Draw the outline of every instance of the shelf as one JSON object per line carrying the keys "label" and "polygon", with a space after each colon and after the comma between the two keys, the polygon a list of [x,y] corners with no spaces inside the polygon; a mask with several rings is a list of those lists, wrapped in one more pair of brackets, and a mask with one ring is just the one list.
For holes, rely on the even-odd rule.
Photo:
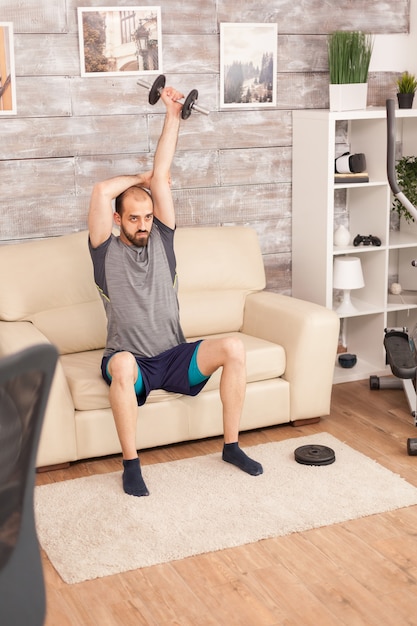
{"label": "shelf", "polygon": [[382,186],[387,186],[388,184],[387,180],[382,181],[372,181],[360,183],[334,183],[333,185],[335,190],[344,189],[358,188],[362,188]]}
{"label": "shelf", "polygon": [[417,304],[410,303],[398,304],[389,303],[387,306],[387,312],[394,312],[407,311],[413,309],[417,309]]}
{"label": "shelf", "polygon": [[[333,246],[333,256],[348,254],[359,254],[373,252],[377,252],[386,249],[386,246],[381,244],[381,246],[372,246],[374,245],[364,246],[365,245],[356,246],[350,245],[345,247],[339,246]],[[416,254],[417,257],[417,251]]]}
{"label": "shelf", "polygon": [[[370,303],[361,301],[356,299],[352,297],[351,300],[356,309],[354,313],[341,316],[340,315],[341,319],[350,318],[354,318],[366,315],[372,315],[378,313],[384,313],[384,307],[378,307]],[[340,303],[338,302],[334,304],[333,308],[337,313],[337,308]]]}
{"label": "shelf", "polygon": [[[358,256],[361,260],[365,286],[351,293],[352,302],[357,309],[355,313],[341,317],[340,343],[347,346],[347,351],[357,355],[358,363],[351,369],[341,368],[336,361],[334,382],[365,379],[372,375],[389,374],[383,341],[385,327],[410,327],[417,323],[417,268],[412,265],[417,256],[417,224],[404,224],[401,219],[399,231],[390,231],[392,196],[386,173],[387,124],[385,107],[369,107],[359,111],[306,110],[293,112],[292,241],[292,295],[335,310],[342,299],[342,293],[333,289],[333,261],[341,255]],[[370,183],[335,183],[333,171],[336,156],[347,149],[352,153],[365,153]],[[396,137],[399,154],[417,154],[417,109],[396,110]],[[341,223],[349,229],[351,236],[350,246],[334,246],[334,232]],[[357,234],[378,236],[382,246],[354,246],[353,241]],[[403,291],[401,296],[392,296],[387,287],[394,282],[400,283]]]}
{"label": "shelf", "polygon": [[[308,119],[327,120],[335,122],[338,121],[371,120],[386,119],[386,107],[372,107],[372,106],[362,110],[342,111],[330,111],[327,109],[318,109],[298,110],[293,112],[293,117]],[[415,118],[417,114],[417,109],[400,109],[396,108],[395,114],[397,118]]]}
{"label": "shelf", "polygon": [[[390,231],[389,238],[389,248],[417,247],[417,228],[416,233],[399,231]],[[417,257],[417,251],[416,254]]]}
{"label": "shelf", "polygon": [[365,379],[372,375],[378,376],[382,376],[391,374],[391,370],[388,366],[381,368],[377,364],[360,359],[358,359],[356,364],[351,368],[341,368],[336,357],[333,381],[334,384],[338,384],[346,382],[350,382]]}
{"label": "shelf", "polygon": [[387,309],[389,312],[405,310],[417,308],[417,291],[404,291],[399,295],[389,294],[388,297]]}

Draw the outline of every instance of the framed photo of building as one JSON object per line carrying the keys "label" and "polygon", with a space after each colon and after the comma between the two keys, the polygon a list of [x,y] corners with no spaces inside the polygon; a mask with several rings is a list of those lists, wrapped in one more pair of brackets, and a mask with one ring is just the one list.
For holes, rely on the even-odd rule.
{"label": "framed photo of building", "polygon": [[16,83],[15,74],[14,53],[13,30],[13,23],[9,22],[0,22],[0,115],[11,115],[17,113],[16,104]]}
{"label": "framed photo of building", "polygon": [[154,6],[145,7],[131,6],[129,7],[98,7],[78,8],[78,20],[81,76],[119,76],[124,75],[162,74],[161,13],[160,7]]}
{"label": "framed photo of building", "polygon": [[220,108],[248,108],[271,107],[276,106],[277,58],[277,39],[278,29],[276,23],[220,23]]}

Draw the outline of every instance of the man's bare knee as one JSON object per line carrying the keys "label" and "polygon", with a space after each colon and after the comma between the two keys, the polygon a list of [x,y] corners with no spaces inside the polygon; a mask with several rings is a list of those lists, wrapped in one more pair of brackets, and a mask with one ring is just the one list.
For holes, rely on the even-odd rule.
{"label": "man's bare knee", "polygon": [[137,375],[137,367],[136,360],[130,352],[119,352],[110,359],[108,368],[113,381],[123,382],[127,381],[131,381],[135,382]]}
{"label": "man's bare knee", "polygon": [[223,342],[223,347],[225,355],[225,361],[232,361],[239,362],[245,365],[246,357],[246,353],[243,342],[240,338],[236,337],[227,337],[222,340]]}
{"label": "man's bare knee", "polygon": [[243,342],[237,337],[230,336],[219,339],[209,339],[203,340],[198,351],[197,358],[197,363],[200,370],[204,375],[210,375],[219,368],[230,365],[237,366],[244,368],[246,363],[246,354]]}

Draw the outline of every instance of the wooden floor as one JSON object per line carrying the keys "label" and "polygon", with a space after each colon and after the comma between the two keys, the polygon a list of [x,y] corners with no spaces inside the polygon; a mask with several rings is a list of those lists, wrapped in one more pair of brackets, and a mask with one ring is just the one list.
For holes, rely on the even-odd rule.
{"label": "wooden floor", "polygon": [[[74,585],[64,584],[43,554],[47,593],[47,626],[156,626],[162,625],[197,626],[316,626],[339,625],[390,626],[417,625],[417,506],[235,548]],[[314,425],[296,428],[284,426],[241,434],[241,445],[248,446],[321,432],[328,432],[417,486],[417,457],[407,456],[406,439],[417,435],[404,393],[400,390],[370,391],[367,380],[334,386],[331,415]],[[142,465],[215,452],[221,450],[221,438],[141,452]],[[36,483],[41,484],[103,472],[121,470],[120,457],[74,464],[70,469],[38,474]]]}

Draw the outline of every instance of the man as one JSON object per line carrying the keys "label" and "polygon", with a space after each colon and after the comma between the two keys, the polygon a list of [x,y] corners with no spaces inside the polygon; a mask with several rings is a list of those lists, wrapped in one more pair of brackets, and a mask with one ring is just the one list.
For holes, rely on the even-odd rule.
{"label": "man", "polygon": [[[123,455],[123,489],[128,494],[138,496],[149,495],[142,473],[136,447],[136,429],[137,407],[143,405],[150,391],[159,388],[192,396],[201,391],[212,373],[222,366],[220,393],[223,409],[224,435],[223,459],[252,475],[262,474],[262,465],[248,457],[238,445],[239,424],[245,393],[246,379],[245,352],[242,342],[235,338],[213,339],[187,343],[180,326],[174,248],[175,215],[170,184],[170,171],[178,139],[181,105],[178,101],[183,95],[171,87],[165,87],[160,96],[166,108],[164,124],[155,154],[153,171],[142,174],[118,176],[95,185],[92,194],[88,219],[90,252],[93,260],[95,280],[103,300],[108,320],[108,335],[102,363],[102,375],[110,387],[109,396]],[[118,238],[111,233],[114,223],[121,229]],[[114,199],[116,212],[111,208]]]}

